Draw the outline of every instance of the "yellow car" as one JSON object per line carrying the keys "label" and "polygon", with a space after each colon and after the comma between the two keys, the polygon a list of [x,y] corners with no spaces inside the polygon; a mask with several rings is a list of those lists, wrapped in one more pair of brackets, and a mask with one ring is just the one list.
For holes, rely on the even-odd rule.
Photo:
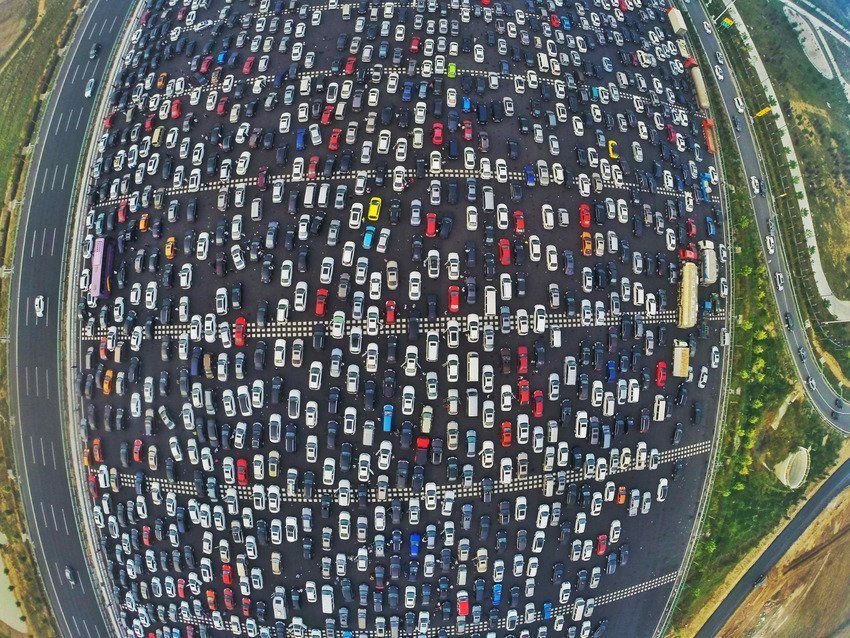
{"label": "yellow car", "polygon": [[619,155],[616,150],[617,146],[617,142],[614,140],[608,140],[608,147],[609,157],[612,159],[618,159]]}
{"label": "yellow car", "polygon": [[452,62],[450,62],[448,66],[448,69],[447,74],[448,78],[455,78],[457,74],[457,70],[456,63]]}
{"label": "yellow car", "polygon": [[373,197],[370,199],[367,217],[368,221],[377,221],[380,215],[382,200],[380,197]]}

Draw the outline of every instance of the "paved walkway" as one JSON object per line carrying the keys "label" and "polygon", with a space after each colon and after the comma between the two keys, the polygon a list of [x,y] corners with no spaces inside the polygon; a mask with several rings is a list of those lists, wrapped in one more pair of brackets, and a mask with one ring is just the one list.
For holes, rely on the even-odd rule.
{"label": "paved walkway", "polygon": [[[783,147],[789,149],[786,157],[789,163],[793,161],[791,173],[795,181],[795,187],[801,195],[799,199],[801,210],[811,211],[804,180],[784,114],[779,106],[779,101],[763,62],[743,19],[733,3],[729,9],[729,13],[743,39],[751,44],[749,48],[749,59],[761,82],[769,101],[773,101],[777,105],[773,107]],[[810,258],[818,293],[829,305],[830,312],[839,320],[850,321],[850,300],[837,297],[833,292],[823,270],[812,213],[802,216],[805,238],[810,254]],[[810,14],[792,3],[785,1],[788,5],[807,17],[812,18]],[[818,20],[818,26],[824,24]]]}

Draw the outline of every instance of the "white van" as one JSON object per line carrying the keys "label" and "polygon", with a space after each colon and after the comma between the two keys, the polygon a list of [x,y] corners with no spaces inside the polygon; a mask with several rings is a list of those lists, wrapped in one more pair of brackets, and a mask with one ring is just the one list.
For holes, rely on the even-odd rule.
{"label": "white van", "polygon": [[550,347],[555,348],[560,348],[562,344],[562,336],[560,327],[552,327],[549,332],[550,339]]}
{"label": "white van", "polygon": [[548,57],[545,53],[539,52],[537,54],[537,61],[539,70],[543,73],[548,73],[550,69],[550,66]]}
{"label": "white van", "polygon": [[467,353],[466,374],[466,381],[469,383],[478,383],[480,375],[479,370],[479,355],[476,351]]}
{"label": "white van", "polygon": [[307,76],[301,78],[299,91],[301,96],[308,96],[311,91],[311,86],[312,84],[311,77]]}
{"label": "white van", "polygon": [[326,584],[321,587],[321,597],[322,613],[327,615],[334,614],[334,599],[333,586]]}
{"label": "white van", "polygon": [[317,182],[311,182],[307,184],[305,189],[304,198],[303,204],[305,208],[313,208],[315,204],[315,200],[317,187]]}
{"label": "white van", "polygon": [[575,356],[564,356],[563,371],[563,382],[567,385],[576,385],[577,369],[577,362]]}
{"label": "white van", "polygon": [[666,400],[664,396],[660,394],[655,395],[653,410],[653,420],[657,422],[665,420],[666,414]]}
{"label": "white van", "polygon": [[263,216],[263,200],[258,197],[252,200],[251,207],[251,220],[256,221],[262,220]]}
{"label": "white van", "polygon": [[484,314],[487,316],[496,316],[496,287],[491,285],[489,286],[485,286],[484,293]]}

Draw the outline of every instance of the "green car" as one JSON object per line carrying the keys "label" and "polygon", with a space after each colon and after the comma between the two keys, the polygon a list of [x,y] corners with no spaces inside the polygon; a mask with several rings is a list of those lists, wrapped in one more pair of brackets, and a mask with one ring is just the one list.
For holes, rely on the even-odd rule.
{"label": "green car", "polygon": [[449,78],[455,78],[457,74],[457,70],[456,63],[452,62],[448,64],[448,70],[447,74]]}

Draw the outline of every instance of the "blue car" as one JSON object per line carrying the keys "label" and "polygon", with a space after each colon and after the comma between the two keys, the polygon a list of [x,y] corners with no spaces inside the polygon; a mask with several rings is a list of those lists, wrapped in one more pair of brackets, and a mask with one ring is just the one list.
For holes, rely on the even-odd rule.
{"label": "blue car", "polygon": [[492,593],[492,602],[494,606],[498,606],[501,601],[503,587],[502,584],[493,584]]}
{"label": "blue car", "polygon": [[461,103],[462,105],[462,111],[465,113],[469,113],[472,109],[472,105],[471,101],[469,97],[464,96]]}
{"label": "blue car", "polygon": [[221,65],[225,63],[227,59],[228,54],[227,50],[222,50],[218,55],[216,59],[217,64]]}
{"label": "blue car", "polygon": [[376,228],[372,225],[368,225],[365,230],[364,236],[362,242],[362,247],[365,249],[371,249],[374,241],[374,237],[376,232]]}
{"label": "blue car", "polygon": [[383,408],[383,415],[382,428],[384,432],[390,432],[392,429],[392,423],[394,412],[394,407],[390,404],[386,404]]}
{"label": "blue car", "polygon": [[714,220],[711,216],[705,216],[705,222],[706,232],[709,237],[714,237],[716,234],[716,226]]}
{"label": "blue car", "polygon": [[413,83],[410,79],[404,82],[402,96],[402,102],[409,102],[412,97]]}
{"label": "blue car", "polygon": [[410,558],[416,558],[419,554],[421,538],[420,534],[413,532],[410,536]]}
{"label": "blue car", "polygon": [[529,165],[526,165],[524,170],[525,170],[526,185],[530,187],[535,186],[536,182],[536,175],[533,166]]}
{"label": "blue car", "polygon": [[617,374],[616,362],[613,360],[609,360],[607,366],[607,370],[608,374],[607,378],[607,382],[611,383],[616,380]]}
{"label": "blue car", "polygon": [[552,618],[552,602],[545,602],[542,608],[542,616],[544,620],[548,620]]}
{"label": "blue car", "polygon": [[296,149],[300,151],[306,149],[305,137],[306,139],[306,132],[307,132],[305,128],[299,128],[297,132],[296,141]]}

